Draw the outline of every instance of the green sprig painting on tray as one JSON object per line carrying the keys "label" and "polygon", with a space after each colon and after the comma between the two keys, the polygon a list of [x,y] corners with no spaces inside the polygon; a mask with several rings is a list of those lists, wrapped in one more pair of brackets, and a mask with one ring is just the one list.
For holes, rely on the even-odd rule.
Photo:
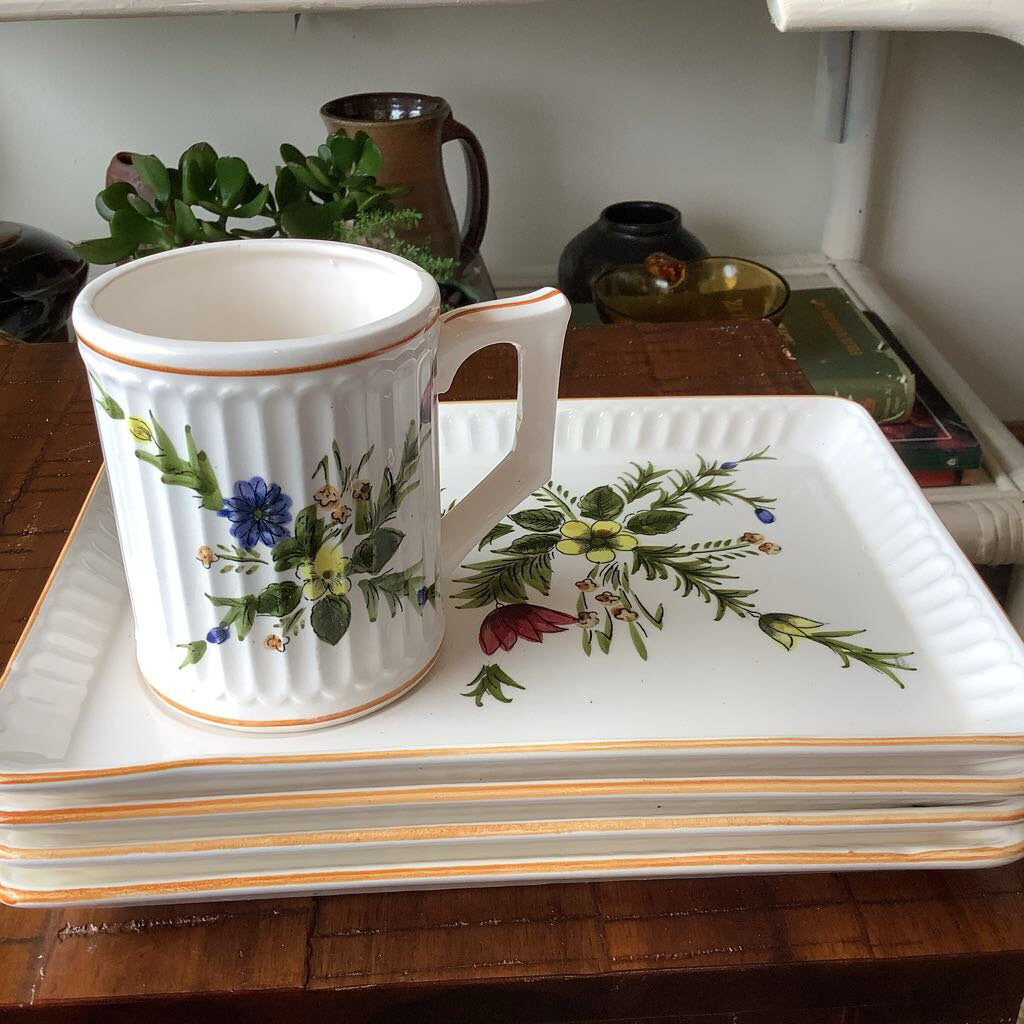
{"label": "green sprig painting on tray", "polygon": [[[539,643],[558,633],[575,633],[583,657],[604,656],[624,643],[642,661],[647,662],[679,599],[693,598],[708,605],[714,622],[731,615],[755,623],[764,637],[790,653],[803,644],[815,644],[833,653],[845,669],[856,663],[881,674],[903,689],[902,673],[915,671],[908,661],[913,652],[877,650],[852,641],[866,631],[856,628],[834,628],[819,618],[791,611],[761,611],[756,604],[758,590],[742,585],[742,567],[748,559],[783,556],[782,547],[768,536],[776,520],[775,498],[749,494],[739,482],[746,465],[771,459],[766,448],[732,461],[710,461],[698,455],[693,469],[655,467],[652,463],[632,463],[613,481],[604,482],[577,496],[553,480],[535,492],[533,506],[510,514],[485,535],[477,549],[492,556],[465,564],[453,597],[460,609],[490,609],[479,624],[479,646],[487,657],[510,651],[521,640]],[[692,537],[686,525],[697,503],[747,506],[757,527],[731,537]],[[525,683],[496,662],[484,663],[464,694],[482,708],[486,698],[509,704],[513,690],[527,690]],[[532,594],[549,597],[555,570],[575,575],[576,602],[573,610],[552,608],[534,602]]]}
{"label": "green sprig painting on tray", "polygon": [[335,646],[345,637],[351,622],[353,589],[360,593],[370,622],[378,622],[383,604],[392,618],[409,607],[420,613],[427,603],[436,606],[437,584],[422,573],[422,559],[396,567],[406,534],[394,524],[404,501],[419,485],[419,459],[430,432],[429,420],[409,422],[395,471],[385,466],[376,485],[369,477],[375,449],[371,446],[354,465],[344,458],[336,440],[311,473],[310,502],[293,515],[293,499],[276,483],[257,476],[235,482],[230,496],[224,497],[209,455],[198,447],[189,425],[183,427],[184,454],[155,416],[128,415],[93,377],[100,395],[98,404],[111,420],[123,420],[135,445],[135,457],[159,471],[163,483],[194,491],[202,511],[226,521],[232,544],[213,540],[198,547],[195,558],[200,570],[244,579],[259,571],[274,573],[274,580],[253,591],[233,594],[206,593],[215,621],[205,636],[178,644],[184,652],[181,668],[195,663],[232,637],[245,642],[260,618],[273,623],[261,641],[266,649],[284,653],[291,642],[308,626],[319,641]]}

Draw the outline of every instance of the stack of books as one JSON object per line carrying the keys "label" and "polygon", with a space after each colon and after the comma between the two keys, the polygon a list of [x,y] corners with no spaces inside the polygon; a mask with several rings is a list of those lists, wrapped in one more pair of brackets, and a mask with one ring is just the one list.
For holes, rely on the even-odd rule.
{"label": "stack of books", "polygon": [[[922,488],[966,484],[981,464],[980,444],[936,386],[925,375],[880,318],[872,312],[861,310],[844,290],[835,287],[794,290],[779,329],[764,320],[725,323],[625,324],[600,326],[594,306],[576,304],[562,362],[561,396],[648,394],[652,380],[667,394],[823,394],[852,399],[867,408]],[[470,358],[487,362],[488,373],[474,373],[474,381],[494,381],[495,391],[479,398],[514,397],[519,372],[513,353],[490,348]]]}
{"label": "stack of books", "polygon": [[924,374],[881,318],[870,311],[860,311],[845,291],[836,287],[794,291],[780,328],[787,345],[817,393],[837,395],[859,402],[870,412],[922,487],[961,485],[970,482],[971,473],[982,465],[980,444],[936,386]]}

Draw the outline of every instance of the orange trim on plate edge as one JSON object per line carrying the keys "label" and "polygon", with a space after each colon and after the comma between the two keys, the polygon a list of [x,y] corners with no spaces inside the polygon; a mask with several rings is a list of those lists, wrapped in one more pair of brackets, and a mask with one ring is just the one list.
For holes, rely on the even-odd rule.
{"label": "orange trim on plate edge", "polygon": [[1014,824],[1024,822],[1024,808],[1000,813],[978,813],[967,805],[955,812],[904,814],[889,812],[866,814],[858,812],[766,815],[760,814],[712,814],[669,817],[550,819],[504,822],[481,822],[415,826],[393,826],[305,832],[276,833],[86,847],[17,847],[0,844],[0,859],[57,860],[174,853],[227,850],[396,842],[418,842],[508,835],[515,836],[617,831],[634,832],[683,829],[848,826],[909,826],[978,823]]}
{"label": "orange trim on plate edge", "polygon": [[172,800],[25,809],[0,809],[0,825],[51,824],[87,821],[233,813],[279,809],[295,809],[384,804],[414,804],[428,802],[521,799],[527,798],[729,793],[848,793],[852,791],[885,794],[889,793],[970,794],[991,797],[997,794],[1018,795],[1024,794],[1024,780],[1019,778],[871,777],[752,777],[581,780],[570,782],[463,783],[433,786],[363,787],[347,790],[324,790],[203,797]]}
{"label": "orange trim on plate edge", "polygon": [[142,896],[213,894],[228,889],[250,888],[263,890],[298,885],[324,885],[346,883],[402,882],[429,879],[446,880],[514,874],[532,876],[559,873],[602,873],[645,870],[653,871],[683,867],[706,867],[737,866],[748,867],[940,863],[1014,859],[1024,853],[1024,841],[1010,845],[907,852],[883,851],[798,851],[696,854],[661,857],[586,858],[567,860],[495,862],[431,867],[391,867],[219,877],[115,886],[97,886],[67,889],[31,890],[0,886],[0,900],[8,904],[28,903],[45,904],[132,898]]}

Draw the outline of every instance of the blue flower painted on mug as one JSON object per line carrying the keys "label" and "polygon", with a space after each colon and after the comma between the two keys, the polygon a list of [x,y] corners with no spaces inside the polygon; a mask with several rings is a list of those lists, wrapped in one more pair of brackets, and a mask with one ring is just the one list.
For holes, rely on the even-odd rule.
{"label": "blue flower painted on mug", "polygon": [[776,517],[770,510],[763,508],[755,508],[754,511],[756,516],[759,521],[765,524],[770,524],[775,522]]}
{"label": "blue flower painted on mug", "polygon": [[212,644],[222,644],[229,638],[230,634],[229,628],[222,626],[218,626],[209,630],[206,637],[207,641]]}
{"label": "blue flower painted on mug", "polygon": [[428,589],[426,586],[422,586],[416,590],[416,597],[417,605],[422,608],[426,603],[428,599]]}
{"label": "blue flower painted on mug", "polygon": [[224,499],[224,506],[217,514],[231,521],[230,533],[246,547],[253,547],[260,542],[269,548],[291,532],[286,525],[293,519],[290,511],[292,500],[276,483],[268,484],[262,477],[254,476],[248,480],[236,481],[233,496]]}

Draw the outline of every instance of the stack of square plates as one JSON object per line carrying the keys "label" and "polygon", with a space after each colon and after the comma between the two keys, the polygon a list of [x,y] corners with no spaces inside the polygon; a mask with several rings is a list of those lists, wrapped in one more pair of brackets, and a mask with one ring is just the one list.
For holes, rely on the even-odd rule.
{"label": "stack of square plates", "polygon": [[[0,705],[0,899],[17,904],[152,902],[292,893],[710,873],[999,864],[1024,854],[1024,649],[1013,630],[863,409],[820,397],[571,401],[560,405],[552,482],[492,531],[447,589],[447,635],[438,664],[419,687],[380,713],[320,731],[268,735],[228,730],[175,716],[147,691],[135,666],[130,609],[106,484],[100,477],[2,682]],[[445,501],[456,499],[508,450],[515,412],[509,403],[442,405],[438,434]],[[598,518],[618,524],[597,536],[565,523],[592,525]],[[505,574],[502,592],[486,591],[497,569]]]}

